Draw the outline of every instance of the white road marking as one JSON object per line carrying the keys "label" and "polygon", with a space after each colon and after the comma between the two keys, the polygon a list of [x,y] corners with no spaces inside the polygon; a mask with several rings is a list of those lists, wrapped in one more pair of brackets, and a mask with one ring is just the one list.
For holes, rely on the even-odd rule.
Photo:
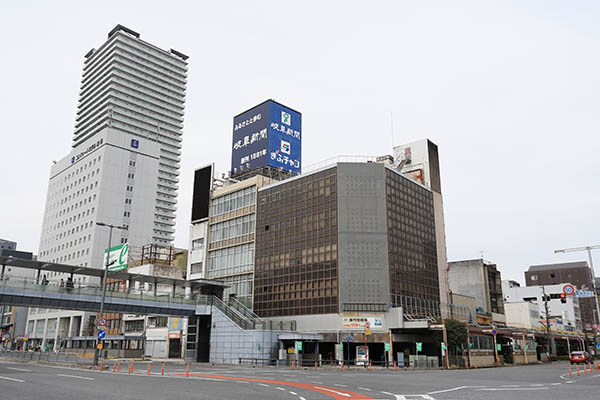
{"label": "white road marking", "polygon": [[338,394],[339,395],[347,397],[351,397],[350,394],[345,393],[336,391],[331,389],[320,387],[315,387],[315,389],[323,390],[326,391]]}
{"label": "white road marking", "polygon": [[270,387],[270,385],[262,383],[258,383],[258,385],[266,387]]}
{"label": "white road marking", "polygon": [[493,388],[477,389],[475,390],[484,391],[515,391],[520,390],[518,391],[525,390],[541,390],[548,389],[548,387],[531,387],[527,388]]}
{"label": "white road marking", "polygon": [[501,385],[501,387],[511,388],[511,387],[513,388],[520,387],[520,385]]}
{"label": "white road marking", "polygon": [[311,381],[311,383],[322,384],[324,384],[324,382],[320,381]]}
{"label": "white road marking", "polygon": [[541,387],[546,385],[544,384],[532,384],[529,386],[536,387]]}
{"label": "white road marking", "polygon": [[16,371],[25,372],[31,372],[31,370],[19,368],[11,367],[4,367],[7,369]]}
{"label": "white road marking", "polygon": [[458,387],[447,389],[430,392],[427,394],[435,394],[449,392],[463,389],[468,388],[482,388],[486,386],[460,386]]}
{"label": "white road marking", "polygon": [[244,381],[235,381],[238,383],[248,384],[250,382]]}
{"label": "white road marking", "polygon": [[395,394],[396,400],[410,400],[405,397],[406,396],[408,396],[412,398],[416,398],[417,397],[424,400],[435,400],[434,398],[428,395],[424,394],[418,395],[420,394],[414,395],[399,395]]}
{"label": "white road marking", "polygon": [[334,384],[334,386],[343,387],[347,387],[347,385],[341,384]]}
{"label": "white road marking", "polygon": [[371,391],[373,389],[362,387],[358,387],[358,389],[367,391]]}
{"label": "white road marking", "polygon": [[286,391],[284,390],[287,390],[281,387],[277,387],[278,390]]}
{"label": "white road marking", "polygon": [[81,379],[88,380],[96,380],[93,378],[80,376],[64,374],[57,374],[57,376],[66,377]]}
{"label": "white road marking", "polygon": [[380,392],[387,395],[395,396],[394,395],[394,394],[389,392],[383,391]]}
{"label": "white road marking", "polygon": [[307,400],[303,397],[299,397],[299,400]]}
{"label": "white road marking", "polygon": [[561,383],[553,383],[550,385],[556,386],[557,385],[561,385]]}
{"label": "white road marking", "polygon": [[292,391],[288,392],[293,395],[297,395],[298,394]]}
{"label": "white road marking", "polygon": [[23,383],[26,381],[22,380],[8,377],[0,376],[0,379],[2,379],[18,382]]}

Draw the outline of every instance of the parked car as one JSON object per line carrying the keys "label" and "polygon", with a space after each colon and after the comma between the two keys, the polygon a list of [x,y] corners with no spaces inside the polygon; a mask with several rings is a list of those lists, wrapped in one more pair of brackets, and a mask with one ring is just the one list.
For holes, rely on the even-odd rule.
{"label": "parked car", "polygon": [[593,363],[592,356],[591,358],[590,354],[584,351],[572,351],[570,355],[570,363],[573,364],[578,363],[576,364],[585,363]]}

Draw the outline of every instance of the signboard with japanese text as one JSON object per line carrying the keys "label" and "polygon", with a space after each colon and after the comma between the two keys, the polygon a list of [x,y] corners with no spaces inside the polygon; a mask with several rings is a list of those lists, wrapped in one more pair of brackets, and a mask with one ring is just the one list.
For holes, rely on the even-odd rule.
{"label": "signboard with japanese text", "polygon": [[[128,243],[124,243],[110,248],[110,253],[108,253],[108,271],[121,271],[127,269],[128,257],[128,253],[129,247]],[[103,266],[106,266],[107,262],[107,250],[105,250],[104,258],[103,262]]]}
{"label": "signboard with japanese text", "polygon": [[270,106],[269,135],[269,165],[278,168],[296,173],[300,173],[301,163],[301,114],[275,102],[271,101]]}
{"label": "signboard with japanese text", "polygon": [[272,100],[268,100],[234,117],[232,149],[231,176],[235,176],[250,170],[257,169],[268,165],[288,171],[299,173],[301,168],[301,114]]}
{"label": "signboard with japanese text", "polygon": [[383,318],[381,317],[350,316],[344,316],[342,321],[344,329],[353,330],[365,330],[369,324],[369,328],[375,330],[379,330],[383,329]]}

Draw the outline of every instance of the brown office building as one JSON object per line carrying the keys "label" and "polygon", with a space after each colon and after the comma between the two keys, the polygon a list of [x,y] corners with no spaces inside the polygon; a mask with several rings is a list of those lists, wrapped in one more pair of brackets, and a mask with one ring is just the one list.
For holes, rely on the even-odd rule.
{"label": "brown office building", "polygon": [[[529,270],[525,272],[526,286],[536,286],[569,283],[575,285],[578,290],[584,289],[594,291],[593,273],[589,267],[586,261],[553,264],[537,265],[530,266]],[[598,322],[598,316],[596,310],[598,300],[594,297],[587,297],[583,298],[579,298],[579,302],[582,322],[584,326],[588,323],[592,324]]]}
{"label": "brown office building", "polygon": [[390,306],[392,294],[440,302],[436,245],[436,237],[432,191],[427,187],[403,175],[395,168],[379,163],[338,162],[332,166],[266,186],[258,190],[256,225],[256,248],[254,276],[254,312],[263,317],[290,316],[323,314],[386,313]]}

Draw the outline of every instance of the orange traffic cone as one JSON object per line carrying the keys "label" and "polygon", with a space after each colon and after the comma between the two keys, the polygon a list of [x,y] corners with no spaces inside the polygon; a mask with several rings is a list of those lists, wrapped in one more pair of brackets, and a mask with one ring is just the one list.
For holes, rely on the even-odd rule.
{"label": "orange traffic cone", "polygon": [[570,365],[569,368],[569,377],[572,377],[572,370]]}
{"label": "orange traffic cone", "polygon": [[579,364],[578,366],[577,364],[577,376],[580,376]]}

